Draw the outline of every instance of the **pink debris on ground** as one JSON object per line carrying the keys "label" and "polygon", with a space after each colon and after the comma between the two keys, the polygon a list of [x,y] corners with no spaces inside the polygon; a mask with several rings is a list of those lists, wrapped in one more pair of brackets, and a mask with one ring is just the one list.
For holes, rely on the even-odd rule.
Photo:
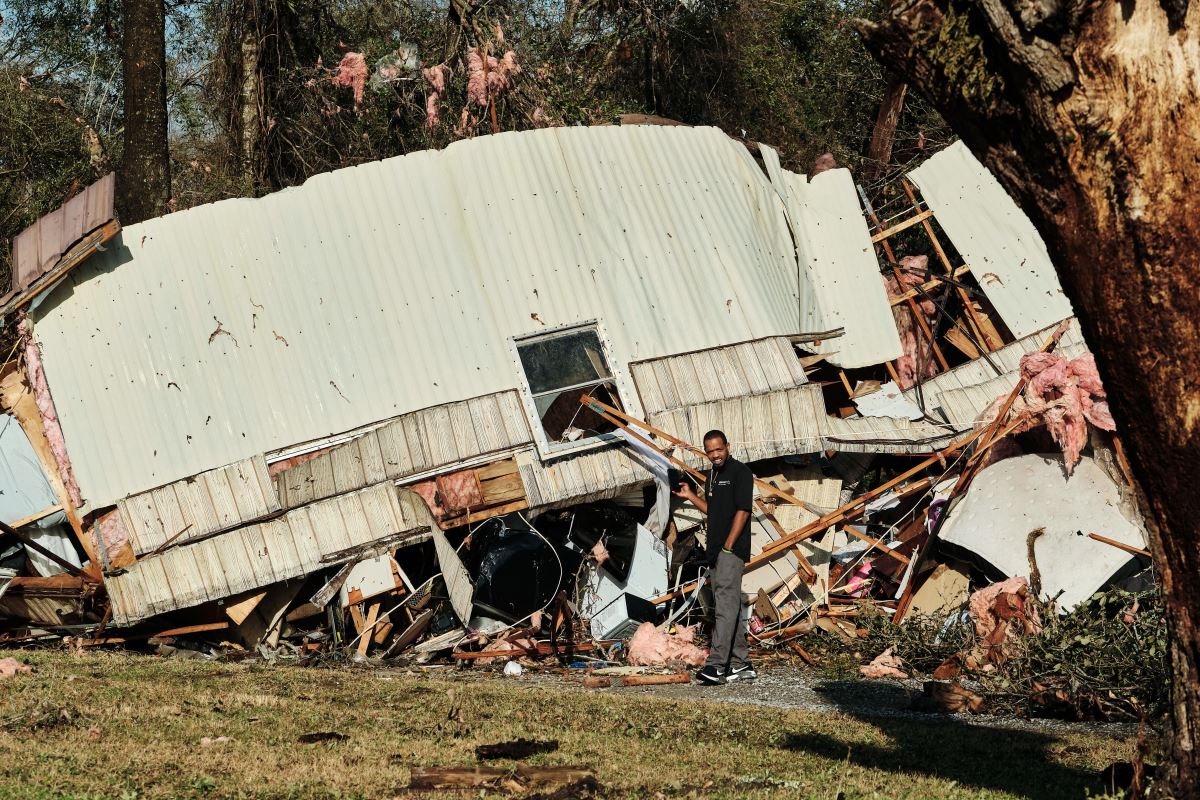
{"label": "pink debris on ground", "polygon": [[481,48],[473,47],[468,50],[468,83],[467,88],[468,100],[483,108],[489,104],[491,98],[500,95],[510,88],[513,76],[521,72],[514,51],[509,50],[499,59],[493,56],[486,56]]}
{"label": "pink debris on ground", "polygon": [[[1072,360],[1056,354],[1037,352],[1023,356],[1020,363],[1021,376],[1029,381],[1021,397],[1024,406],[1016,410],[1014,434],[1045,425],[1054,440],[1063,449],[1068,475],[1072,472],[1088,439],[1088,422],[1100,430],[1113,431],[1115,426],[1106,398],[1106,393],[1096,368],[1094,357],[1089,351]],[[1008,395],[997,398],[978,419],[985,423],[995,419]]]}
{"label": "pink debris on ground", "polygon": [[695,627],[680,627],[674,636],[662,630],[650,622],[644,622],[637,630],[629,643],[629,663],[633,665],[646,666],[662,666],[670,662],[681,662],[694,667],[703,666],[707,657],[705,651],[694,645]]}
{"label": "pink debris on ground", "polygon": [[352,88],[354,96],[356,109],[362,106],[365,85],[370,72],[364,54],[357,52],[346,52],[335,71],[332,81],[336,86]]}
{"label": "pink debris on ground", "polygon": [[[1026,596],[1029,589],[1027,577],[1015,576],[1003,581],[992,584],[972,594],[969,600],[969,614],[975,624],[976,633],[983,638],[990,636],[1000,621],[995,611],[996,603],[1000,596],[1006,594]],[[1029,606],[1026,612],[1035,632],[1041,629],[1040,617],[1035,608]]]}
{"label": "pink debris on ground", "polygon": [[889,647],[868,664],[860,667],[860,673],[867,678],[894,678],[905,679],[910,676],[903,670],[904,665],[902,659],[892,653],[894,648]]}
{"label": "pink debris on ground", "polygon": [[30,674],[34,671],[31,667],[13,658],[8,658],[0,659],[0,679],[13,677],[19,674]]}
{"label": "pink debris on ground", "polygon": [[[937,374],[937,365],[931,353],[925,351],[926,340],[918,334],[918,321],[914,315],[911,307],[906,301],[891,306],[903,350],[903,354],[895,361],[899,387],[903,390],[910,388],[918,382]],[[895,299],[902,296],[912,288],[925,283],[928,260],[927,256],[906,256],[899,261],[900,276],[890,275],[884,277],[889,299]],[[927,324],[936,314],[936,306],[929,299],[915,298],[919,310]]]}

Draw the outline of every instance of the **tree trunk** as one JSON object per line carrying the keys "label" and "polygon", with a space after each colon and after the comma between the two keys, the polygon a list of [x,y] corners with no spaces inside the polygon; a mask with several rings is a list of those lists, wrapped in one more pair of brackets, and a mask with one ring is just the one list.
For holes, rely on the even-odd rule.
{"label": "tree trunk", "polygon": [[1168,608],[1173,676],[1174,761],[1167,787],[1178,797],[1200,797],[1200,551],[1193,536],[1200,518],[1200,494],[1194,484],[1200,462],[1200,60],[1200,10],[1182,0],[1125,0],[1108,3],[1078,0],[894,0],[882,23],[857,23],[870,48],[886,67],[896,70],[933,103],[1030,216],[1044,238],[1098,362],[1135,475]]}
{"label": "tree trunk", "polygon": [[168,121],[166,95],[165,25],[163,0],[124,0],[124,30],[122,46],[124,89],[124,149],[116,193],[117,207],[123,224],[128,225],[163,214],[168,208],[170,197],[170,169],[168,147]]}
{"label": "tree trunk", "polygon": [[865,162],[859,181],[864,185],[871,184],[888,173],[896,131],[903,112],[908,86],[906,82],[900,79],[893,79],[889,83],[884,93],[865,157]]}

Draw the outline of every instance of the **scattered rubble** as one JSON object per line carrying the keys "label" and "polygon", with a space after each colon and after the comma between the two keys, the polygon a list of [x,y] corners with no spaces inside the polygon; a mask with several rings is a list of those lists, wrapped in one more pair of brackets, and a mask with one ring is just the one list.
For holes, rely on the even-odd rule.
{"label": "scattered rubble", "polygon": [[[501,672],[518,680],[551,669],[588,688],[685,682],[703,660],[710,605],[703,516],[670,496],[680,481],[704,481],[703,431],[719,426],[757,478],[744,601],[756,657],[826,668],[837,653],[868,679],[927,677],[926,705],[944,711],[1010,710],[1107,716],[1152,708],[1160,699],[1137,684],[1162,656],[1145,535],[1103,386],[1036,232],[1012,233],[1019,210],[978,203],[969,188],[993,179],[957,147],[930,159],[877,206],[826,156],[809,179],[783,169],[773,148],[746,149],[714,129],[632,125],[505,134],[333,174],[273,198],[213,205],[205,220],[230,238],[195,229],[196,211],[121,231],[109,210],[60,242],[50,219],[25,236],[4,313],[20,317],[16,356],[1,371],[0,643],[139,648],[164,657],[308,663],[337,660]],[[490,109],[522,71],[512,56],[474,48],[466,72],[472,104]],[[530,249],[500,230],[463,229],[463,218],[499,225],[496,196],[513,219],[551,211],[570,243]],[[534,786],[546,776],[526,767],[413,773],[414,788]],[[381,205],[358,210],[369,183],[429,198],[420,225],[377,226]],[[337,238],[301,228],[267,236],[287,202],[324,220],[329,195],[346,198]],[[397,49],[384,77],[428,82],[431,119],[451,74]],[[154,308],[199,300],[209,309],[159,348]],[[523,147],[546,165],[495,185],[479,168]],[[361,102],[370,71],[361,53],[347,53],[332,78]],[[412,270],[378,254],[425,253],[425,284],[414,294]],[[271,268],[294,264],[294,293],[281,293]],[[586,785],[589,771],[565,767],[550,782]],[[482,276],[486,289],[466,299],[461,282]],[[701,279],[682,297],[678,277],[693,269]],[[1053,653],[1073,652],[1088,669],[1054,662]],[[343,741],[339,732],[314,732],[300,741]],[[0,678],[29,671],[6,658]],[[401,314],[381,297],[413,298]],[[633,281],[622,264],[651,265]],[[49,264],[28,243],[46,240]],[[72,293],[51,288],[70,272]]]}

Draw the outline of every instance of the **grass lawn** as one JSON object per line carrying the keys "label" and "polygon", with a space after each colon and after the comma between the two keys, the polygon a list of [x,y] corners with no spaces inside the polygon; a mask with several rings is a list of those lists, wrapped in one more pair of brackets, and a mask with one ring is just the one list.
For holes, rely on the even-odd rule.
{"label": "grass lawn", "polygon": [[[863,720],[847,715],[662,699],[653,693],[617,695],[586,691],[574,684],[534,687],[513,679],[455,680],[383,670],[212,663],[113,653],[1,652],[28,661],[38,672],[0,681],[0,798],[98,797],[325,798],[420,796],[479,797],[481,790],[421,794],[407,790],[411,767],[476,765],[475,746],[523,737],[558,740],[559,750],[530,757],[529,765],[581,765],[594,768],[601,797],[847,798],[1068,798],[1101,795],[1100,769],[1132,755],[1133,743],[1093,734],[1001,730],[965,725],[951,718]],[[335,731],[349,738],[307,745],[297,741],[303,733]],[[223,737],[230,740],[202,746],[202,737]]]}

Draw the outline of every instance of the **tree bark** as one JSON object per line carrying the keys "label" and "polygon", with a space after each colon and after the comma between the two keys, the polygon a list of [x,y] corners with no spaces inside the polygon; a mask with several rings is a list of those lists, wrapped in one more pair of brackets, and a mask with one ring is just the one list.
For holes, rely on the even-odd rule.
{"label": "tree bark", "polygon": [[1168,608],[1173,676],[1174,760],[1165,789],[1178,797],[1200,797],[1200,549],[1193,537],[1200,515],[1200,494],[1194,484],[1200,462],[1200,104],[1200,9],[1184,0],[894,0],[881,23],[856,23],[880,63],[898,72],[932,102],[1029,215],[1044,238],[1099,365],[1133,470]]}
{"label": "tree bark", "polygon": [[166,213],[170,197],[170,165],[169,161],[165,42],[165,17],[163,0],[125,0],[122,50],[124,87],[124,150],[117,181],[116,198],[118,211],[123,224],[128,225]]}
{"label": "tree bark", "polygon": [[872,183],[887,173],[891,160],[896,131],[903,112],[908,86],[906,82],[900,79],[893,79],[889,83],[884,93],[865,157],[865,162],[860,179],[863,185]]}

